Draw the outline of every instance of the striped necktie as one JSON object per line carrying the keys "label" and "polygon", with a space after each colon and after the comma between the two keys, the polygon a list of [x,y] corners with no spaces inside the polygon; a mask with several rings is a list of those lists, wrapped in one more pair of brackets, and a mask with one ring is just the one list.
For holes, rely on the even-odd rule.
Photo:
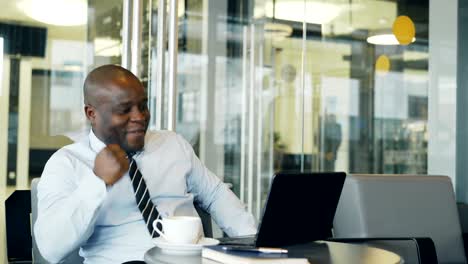
{"label": "striped necktie", "polygon": [[[130,161],[129,170],[129,174],[135,194],[137,205],[142,214],[149,232],[153,238],[159,236],[157,232],[154,231],[152,223],[159,217],[159,213],[155,205],[152,203],[148,189],[140,171],[139,170],[136,162],[133,158],[132,155],[128,155]],[[159,223],[158,228],[162,229]]]}

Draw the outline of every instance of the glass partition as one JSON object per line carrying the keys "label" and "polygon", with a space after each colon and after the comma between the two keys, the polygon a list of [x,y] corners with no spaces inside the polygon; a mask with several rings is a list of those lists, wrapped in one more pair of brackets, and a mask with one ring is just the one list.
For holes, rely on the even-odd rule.
{"label": "glass partition", "polygon": [[122,21],[122,1],[72,1],[57,5],[56,1],[3,1],[0,16],[0,34],[5,42],[4,57],[8,65],[3,74],[8,80],[4,89],[8,90],[8,109],[1,113],[1,117],[8,117],[8,122],[0,128],[8,137],[7,158],[3,154],[0,163],[7,165],[0,173],[2,179],[7,179],[7,186],[23,189],[29,187],[29,179],[40,175],[47,159],[59,148],[69,143],[88,128],[83,111],[82,87],[85,75],[91,68],[108,63],[121,63],[121,41],[120,32]]}
{"label": "glass partition", "polygon": [[[122,1],[88,1],[76,0],[70,1],[34,0],[12,1],[0,0],[0,48],[0,195],[1,201],[0,212],[5,216],[3,204],[6,198],[17,189],[28,189],[32,178],[39,177],[48,158],[58,149],[88,132],[88,125],[84,116],[82,90],[84,78],[89,70],[100,65],[110,63],[120,63],[121,53]],[[0,242],[0,263],[6,258],[4,242]],[[0,216],[0,227],[5,230],[4,218]],[[0,240],[5,241],[3,234]]]}
{"label": "glass partition", "polygon": [[[428,67],[428,4],[387,1],[298,1],[292,0],[198,1],[178,1],[177,108],[177,120],[176,131],[189,140],[202,161],[223,180],[232,185],[233,190],[257,217],[261,214],[261,209],[273,174],[277,171],[345,171],[351,173],[427,173]],[[410,34],[410,40],[404,43],[396,39],[402,34]],[[148,68],[157,67],[157,58],[152,56]],[[160,43],[153,41],[150,47],[153,54]],[[167,82],[163,89],[166,94],[161,100],[167,105]],[[152,9],[156,14],[159,1],[152,1]],[[393,31],[403,15],[408,19]],[[150,78],[149,85],[153,90],[154,80]]]}
{"label": "glass partition", "polygon": [[[259,217],[273,174],[278,171],[304,172],[343,171],[350,173],[428,174],[428,146],[433,145],[432,172],[447,174],[443,168],[448,163],[438,157],[454,149],[455,141],[452,137],[454,118],[451,114],[454,107],[456,86],[451,67],[432,68],[433,75],[429,76],[429,44],[433,45],[431,65],[456,65],[453,54],[454,40],[441,37],[448,31],[439,25],[429,43],[429,1],[410,1],[274,0],[184,0],[178,0],[178,42],[176,82],[177,86],[176,131],[187,139],[205,165],[228,184],[255,216]],[[120,64],[128,49],[122,54],[123,1],[76,0],[61,4],[56,1],[42,0],[0,1],[0,148],[0,189],[4,198],[16,189],[27,189],[31,178],[39,176],[46,161],[57,149],[86,133],[88,127],[82,109],[82,86],[85,75],[91,68],[108,63]],[[161,42],[157,34],[168,25],[160,26],[160,18],[169,14],[169,1],[165,1],[164,11],[159,10],[160,0],[139,1],[143,5],[139,68],[137,73],[147,87],[152,115],[151,129],[158,129],[156,117],[160,114],[162,129],[167,128],[169,91],[167,38]],[[431,21],[440,21],[440,17],[451,16],[457,7],[434,0]],[[162,93],[158,93],[157,76],[165,76],[162,83]],[[428,133],[429,112],[433,114],[432,134]],[[163,103],[162,112],[155,107],[158,102]],[[163,47],[162,58],[157,51],[159,47]],[[140,23],[137,18],[129,24]]]}

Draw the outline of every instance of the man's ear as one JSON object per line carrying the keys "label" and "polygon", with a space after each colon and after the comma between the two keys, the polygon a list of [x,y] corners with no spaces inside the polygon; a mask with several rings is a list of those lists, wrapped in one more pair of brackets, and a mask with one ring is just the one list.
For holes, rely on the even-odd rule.
{"label": "man's ear", "polygon": [[88,104],[86,104],[84,108],[85,114],[87,118],[90,122],[93,127],[95,122],[96,116],[96,109],[92,106]]}

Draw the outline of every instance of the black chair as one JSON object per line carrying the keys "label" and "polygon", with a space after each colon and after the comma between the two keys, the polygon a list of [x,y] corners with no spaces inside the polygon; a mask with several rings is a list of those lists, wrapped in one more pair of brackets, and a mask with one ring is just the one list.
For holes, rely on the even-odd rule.
{"label": "black chair", "polygon": [[32,240],[31,235],[30,214],[31,212],[31,195],[29,190],[18,190],[6,199],[5,204],[6,233],[7,237],[7,254],[9,263],[29,263],[32,261],[31,244]]}

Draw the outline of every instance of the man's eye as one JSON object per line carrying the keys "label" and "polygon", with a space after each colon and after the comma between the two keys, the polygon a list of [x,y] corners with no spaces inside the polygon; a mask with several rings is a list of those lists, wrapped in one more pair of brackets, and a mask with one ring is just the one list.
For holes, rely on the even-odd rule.
{"label": "man's eye", "polygon": [[140,103],[139,110],[142,111],[146,111],[148,108],[148,104],[146,103],[142,103],[141,105]]}
{"label": "man's eye", "polygon": [[131,108],[119,108],[117,112],[122,114],[129,113]]}

